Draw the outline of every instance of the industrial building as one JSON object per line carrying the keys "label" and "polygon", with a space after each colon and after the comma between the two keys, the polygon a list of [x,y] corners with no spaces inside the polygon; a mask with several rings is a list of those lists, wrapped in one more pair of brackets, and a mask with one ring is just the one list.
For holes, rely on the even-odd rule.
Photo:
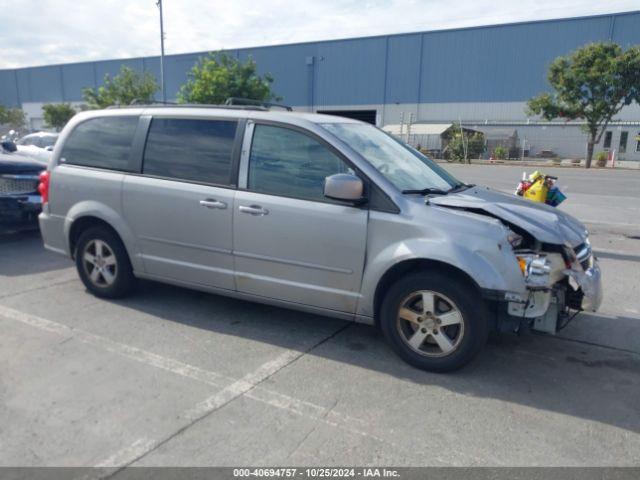
{"label": "industrial building", "polygon": [[[613,41],[624,47],[640,44],[640,11],[615,14],[369,37],[227,50],[242,61],[252,56],[261,73],[270,72],[274,78],[273,90],[289,105],[301,110],[338,113],[359,118],[390,129],[402,129],[404,137],[413,144],[419,143],[410,132],[421,130],[415,124],[435,124],[439,126],[421,128],[436,135],[448,124],[459,121],[468,129],[483,132],[495,141],[516,142],[516,149],[528,156],[557,155],[566,158],[584,157],[587,141],[578,123],[546,122],[526,117],[526,100],[549,89],[546,79],[548,65],[556,58],[590,42]],[[117,75],[121,65],[151,72],[159,78],[159,57],[145,57],[0,70],[0,103],[6,106],[21,106],[28,115],[31,129],[42,128],[42,104],[61,102],[82,103],[82,88],[99,86],[105,74]],[[615,150],[619,160],[640,160],[640,105],[631,105],[623,110],[609,127],[597,150]],[[205,52],[165,56],[165,77],[167,97],[172,100],[186,79],[188,71]]]}

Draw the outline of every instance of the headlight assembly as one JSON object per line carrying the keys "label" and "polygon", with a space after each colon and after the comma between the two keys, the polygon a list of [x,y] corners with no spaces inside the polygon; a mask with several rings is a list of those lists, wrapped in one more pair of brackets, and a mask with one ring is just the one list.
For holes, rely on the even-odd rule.
{"label": "headlight assembly", "polygon": [[534,287],[544,287],[548,286],[549,280],[549,275],[551,271],[551,266],[545,255],[529,253],[525,254],[518,254],[516,258],[517,258],[520,268],[525,279],[526,285]]}
{"label": "headlight assembly", "polygon": [[512,248],[516,248],[522,244],[523,238],[522,236],[510,230],[508,230],[506,237],[506,238],[508,242],[511,246]]}

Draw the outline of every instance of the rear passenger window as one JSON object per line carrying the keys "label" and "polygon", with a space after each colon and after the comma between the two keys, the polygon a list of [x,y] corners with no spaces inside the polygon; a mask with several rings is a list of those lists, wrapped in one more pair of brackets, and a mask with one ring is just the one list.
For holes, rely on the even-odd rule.
{"label": "rear passenger window", "polygon": [[232,154],[237,124],[235,121],[187,119],[170,119],[154,118],[151,123],[144,155],[143,173],[150,175],[175,179],[222,185],[230,185],[231,181],[231,172]]}
{"label": "rear passenger window", "polygon": [[126,117],[105,117],[90,119],[80,124],[72,131],[63,148],[60,161],[63,163],[84,166],[124,171],[129,170],[129,160],[132,142],[139,117],[128,116]]}

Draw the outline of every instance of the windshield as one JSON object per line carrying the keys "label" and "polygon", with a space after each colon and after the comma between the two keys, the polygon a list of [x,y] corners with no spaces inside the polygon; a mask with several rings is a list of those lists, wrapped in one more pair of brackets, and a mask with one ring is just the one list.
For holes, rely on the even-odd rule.
{"label": "windshield", "polygon": [[400,190],[414,190],[433,189],[448,190],[460,184],[455,178],[428,158],[415,150],[375,127],[367,124],[347,123],[328,123],[321,126],[336,136],[365,158],[370,163],[383,175]]}

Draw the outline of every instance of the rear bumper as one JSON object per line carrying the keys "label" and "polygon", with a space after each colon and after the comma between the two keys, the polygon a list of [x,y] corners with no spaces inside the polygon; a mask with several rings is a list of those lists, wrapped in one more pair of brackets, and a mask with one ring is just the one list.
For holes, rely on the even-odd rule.
{"label": "rear bumper", "polygon": [[28,230],[38,228],[38,216],[42,209],[41,196],[35,193],[28,195],[9,195],[0,197],[0,232],[6,232]]}
{"label": "rear bumper", "polygon": [[45,205],[38,218],[41,233],[45,248],[54,252],[69,256],[70,254],[64,233],[64,225],[65,217],[53,215],[48,212],[48,205]]}

